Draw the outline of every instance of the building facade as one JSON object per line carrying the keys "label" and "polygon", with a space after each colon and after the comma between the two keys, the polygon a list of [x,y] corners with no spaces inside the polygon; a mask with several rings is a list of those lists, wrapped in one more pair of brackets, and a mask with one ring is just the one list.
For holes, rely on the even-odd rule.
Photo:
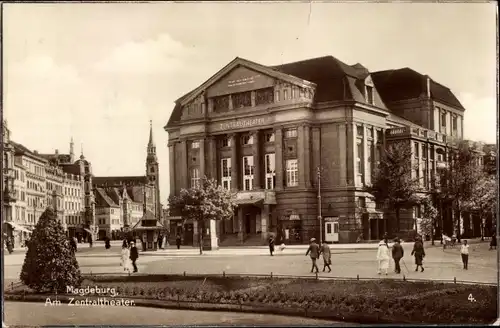
{"label": "building facade", "polygon": [[[156,148],[153,137],[152,126],[151,121],[149,139],[146,151],[145,172],[145,176],[103,177],[93,177],[93,188],[97,201],[96,207],[100,213],[98,218],[99,230],[99,237],[122,238],[122,233],[135,225],[143,217],[145,204],[147,211],[153,213],[160,223],[163,215],[160,196],[159,175],[159,164],[156,153]],[[118,220],[116,217],[116,212],[121,216]]]}
{"label": "building facade", "polygon": [[[464,108],[450,90],[426,76],[409,69],[371,73],[360,64],[348,65],[331,56],[276,66],[264,66],[238,57],[204,83],[178,100],[165,129],[168,133],[170,188],[172,194],[178,194],[181,189],[195,186],[203,175],[214,178],[224,187],[235,191],[238,208],[234,219],[218,223],[217,232],[221,245],[264,243],[271,232],[286,243],[305,243],[322,232],[324,240],[332,242],[354,242],[361,232],[368,239],[379,239],[384,232],[392,230],[389,219],[393,214],[373,203],[363,188],[369,184],[384,148],[396,140],[411,143],[414,148],[414,162],[419,164],[413,175],[420,178],[423,192],[430,192],[437,176],[437,163],[444,160],[436,149],[445,148],[453,140],[462,138]],[[399,230],[404,231],[412,230],[421,212],[417,208],[402,212]],[[321,181],[321,203],[318,204],[318,181]]]}

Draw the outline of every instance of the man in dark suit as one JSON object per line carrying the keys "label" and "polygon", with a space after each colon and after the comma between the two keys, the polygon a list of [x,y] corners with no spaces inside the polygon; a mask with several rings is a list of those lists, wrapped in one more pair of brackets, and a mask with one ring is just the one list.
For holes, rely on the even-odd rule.
{"label": "man in dark suit", "polygon": [[394,260],[395,264],[395,272],[399,274],[400,272],[401,274],[400,261],[404,255],[404,250],[401,245],[400,242],[399,238],[395,238],[393,247],[392,248],[392,256]]}
{"label": "man in dark suit", "polygon": [[138,258],[139,257],[137,248],[136,247],[135,242],[131,242],[130,245],[130,259],[132,262],[133,267],[134,269],[134,273],[138,272],[138,268],[137,267],[136,262]]}

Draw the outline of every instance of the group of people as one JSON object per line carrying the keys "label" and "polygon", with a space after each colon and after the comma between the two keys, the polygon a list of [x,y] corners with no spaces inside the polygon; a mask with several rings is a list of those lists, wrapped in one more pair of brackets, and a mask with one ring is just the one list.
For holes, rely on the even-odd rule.
{"label": "group of people", "polygon": [[331,253],[329,245],[326,243],[322,243],[321,245],[317,244],[315,238],[311,238],[310,242],[311,242],[309,247],[306,253],[306,257],[309,254],[312,261],[311,274],[315,269],[317,274],[319,271],[317,264],[317,258],[318,260],[322,254],[323,258],[323,271],[324,273],[327,267],[330,273],[331,271]]}
{"label": "group of people", "polygon": [[120,265],[124,268],[124,271],[130,273],[131,271],[135,273],[139,271],[138,270],[136,263],[138,259],[139,255],[138,250],[136,246],[135,241],[131,241],[124,239],[123,241],[121,255],[121,261]]}
{"label": "group of people", "polygon": [[[400,262],[404,256],[404,250],[402,246],[399,238],[394,238],[394,244],[392,247],[392,253],[388,244],[388,238],[384,236],[384,239],[379,242],[377,251],[378,271],[379,275],[383,273],[388,276],[388,272],[391,256],[394,261],[395,265],[395,273],[400,274],[401,270]],[[415,263],[416,267],[415,270],[417,273],[419,269],[424,273],[423,260],[426,255],[421,237],[417,237],[415,241],[413,249],[411,255],[415,257]]]}

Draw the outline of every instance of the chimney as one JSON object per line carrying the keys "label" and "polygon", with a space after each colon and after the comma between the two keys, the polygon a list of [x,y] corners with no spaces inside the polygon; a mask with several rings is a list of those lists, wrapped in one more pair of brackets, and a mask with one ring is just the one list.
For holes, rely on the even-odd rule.
{"label": "chimney", "polygon": [[431,90],[430,81],[431,83],[430,77],[426,75],[426,93],[428,98],[432,97],[431,96]]}

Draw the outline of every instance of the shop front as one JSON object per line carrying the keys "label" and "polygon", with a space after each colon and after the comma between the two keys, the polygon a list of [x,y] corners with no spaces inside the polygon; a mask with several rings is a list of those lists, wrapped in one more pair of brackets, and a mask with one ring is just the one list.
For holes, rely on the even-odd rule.
{"label": "shop front", "polygon": [[12,240],[14,248],[26,247],[26,242],[30,239],[32,232],[31,230],[25,227],[13,222],[5,222],[4,226],[5,232],[5,236],[6,240]]}

